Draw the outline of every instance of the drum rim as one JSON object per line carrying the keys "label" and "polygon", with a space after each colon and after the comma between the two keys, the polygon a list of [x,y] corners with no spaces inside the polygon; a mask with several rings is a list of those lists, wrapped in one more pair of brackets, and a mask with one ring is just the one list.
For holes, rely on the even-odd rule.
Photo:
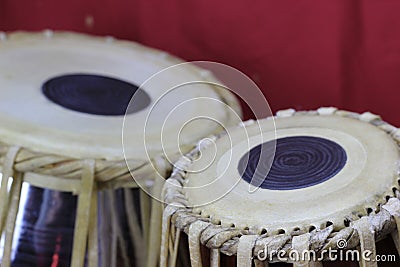
{"label": "drum rim", "polygon": [[[16,31],[4,32],[0,31],[0,43],[10,41],[17,42],[32,39],[56,39],[65,38],[67,39],[96,41],[106,43],[112,43],[114,46],[133,49],[140,51],[142,50],[148,53],[154,53],[172,64],[179,64],[187,62],[163,50],[146,46],[134,41],[116,38],[109,35],[101,36],[71,31],[51,30],[48,29],[43,31]],[[31,151],[40,152],[44,155],[64,155],[74,159],[83,159],[88,158],[109,161],[125,161],[123,151],[114,151],[106,147],[101,150],[103,152],[91,151],[84,151],[72,152],[70,148],[64,151],[55,144],[48,145],[24,140],[28,145],[23,148]],[[200,67],[189,66],[195,71],[206,81],[210,81],[210,87],[219,97],[221,101],[231,108],[241,119],[243,116],[242,110],[238,99],[230,92],[218,86],[212,84],[216,82],[221,83],[211,72]],[[13,135],[7,132],[1,141],[0,146],[12,146],[20,146],[17,139],[11,136]],[[148,161],[147,157],[142,157],[138,155],[133,158],[129,156],[128,160],[134,159],[142,165]],[[227,124],[232,126],[235,120],[232,116],[227,116]],[[190,143],[184,153],[192,148]],[[157,154],[154,158],[160,157]],[[135,168],[137,165],[131,165]],[[55,152],[60,150],[61,153]],[[155,160],[150,158],[150,161]]]}
{"label": "drum rim", "polygon": [[[201,231],[197,234],[201,243],[210,249],[217,249],[228,256],[237,255],[239,241],[242,236],[253,236],[255,240],[251,249],[254,258],[272,241],[277,243],[279,248],[287,252],[293,249],[293,239],[299,237],[307,235],[308,244],[311,249],[316,251],[325,248],[337,249],[337,240],[342,239],[347,240],[347,249],[355,248],[362,242],[360,226],[366,222],[375,234],[377,240],[380,240],[396,228],[395,215],[400,214],[400,210],[394,211],[394,207],[400,207],[399,201],[400,195],[399,186],[400,180],[398,176],[397,181],[388,191],[393,190],[392,194],[382,196],[373,210],[366,215],[360,216],[356,219],[341,218],[346,222],[345,227],[339,228],[327,221],[325,227],[318,228],[311,224],[307,229],[299,229],[295,231],[281,231],[270,233],[263,229],[254,230],[249,226],[223,226],[206,214],[201,214],[200,210],[187,207],[188,200],[184,194],[185,169],[191,164],[187,159],[193,159],[200,151],[199,145],[180,160],[186,164],[177,164],[180,168],[174,167],[172,174],[164,185],[163,195],[166,206],[164,210],[164,221],[169,220],[178,229],[188,234],[192,225],[202,224]],[[336,115],[355,119],[372,124],[388,134],[399,147],[400,141],[400,129],[382,120],[380,116],[367,112],[361,114],[331,107],[323,107],[316,110],[304,111],[297,111],[290,109],[278,111],[274,118],[304,115]],[[253,119],[242,123],[239,127],[254,124]],[[163,226],[163,235],[167,231]],[[219,136],[213,136],[215,141]],[[275,257],[272,261],[278,261]],[[222,237],[221,233],[226,233]]]}

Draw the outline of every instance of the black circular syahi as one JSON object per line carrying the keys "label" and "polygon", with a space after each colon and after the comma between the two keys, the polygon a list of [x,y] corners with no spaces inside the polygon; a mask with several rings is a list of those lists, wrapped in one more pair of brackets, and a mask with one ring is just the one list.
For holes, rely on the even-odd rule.
{"label": "black circular syahi", "polygon": [[249,183],[254,179],[257,181],[262,181],[260,187],[264,189],[277,190],[291,190],[309,187],[326,181],[336,175],[345,165],[347,160],[347,156],[345,150],[337,143],[324,138],[308,136],[296,136],[282,138],[261,144],[253,148],[244,155],[240,160],[238,166],[238,170],[243,180]]}
{"label": "black circular syahi", "polygon": [[[84,74],[71,74],[52,78],[46,81],[42,86],[42,92],[51,101],[65,108],[76,111],[90,114],[116,116],[134,113],[147,107],[150,102],[150,97],[146,92],[140,89],[136,85],[117,79],[100,75]],[[134,104],[129,105],[130,101],[135,94],[135,100]]]}

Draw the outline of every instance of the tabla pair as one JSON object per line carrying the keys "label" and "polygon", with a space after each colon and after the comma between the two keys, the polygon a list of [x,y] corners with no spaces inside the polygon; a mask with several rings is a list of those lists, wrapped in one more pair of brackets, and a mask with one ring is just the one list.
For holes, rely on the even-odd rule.
{"label": "tabla pair", "polygon": [[[184,253],[178,253],[180,234],[183,229],[189,236],[190,263],[194,266],[207,265],[206,253],[201,253],[201,243],[210,249],[210,265],[220,265],[220,253],[237,256],[237,266],[268,263],[256,259],[262,249],[292,251],[317,250],[333,247],[338,239],[345,239],[349,249],[361,244],[361,249],[375,251],[375,241],[392,232],[397,242],[396,225],[400,211],[397,197],[398,162],[397,129],[368,113],[360,115],[333,109],[321,109],[315,112],[282,112],[275,120],[277,126],[275,131],[273,120],[268,119],[238,127],[215,139],[216,152],[203,142],[179,161],[163,191],[167,204],[162,219],[163,224],[161,233],[161,204],[137,188],[139,183],[158,196],[163,182],[157,176],[168,176],[172,165],[182,152],[188,152],[197,140],[220,131],[219,125],[199,121],[183,130],[181,126],[192,117],[210,116],[230,126],[238,123],[228,110],[230,106],[238,115],[241,109],[232,94],[209,84],[186,87],[163,96],[170,87],[194,80],[216,81],[209,73],[194,67],[181,68],[173,75],[166,75],[146,85],[147,78],[181,61],[160,52],[132,43],[105,38],[47,31],[41,34],[17,33],[2,36],[0,43],[0,128],[3,178],[1,183],[0,228],[3,235],[1,266],[157,266],[159,248],[161,248],[160,266],[173,265],[185,258]],[[196,103],[185,106],[172,121],[169,114],[180,104],[192,99],[205,97],[217,99],[227,105]],[[269,175],[255,181],[261,187],[251,194],[248,189],[257,170]],[[270,164],[259,164],[264,146],[276,155],[266,161]],[[124,154],[121,142],[121,128],[124,120]],[[317,263],[305,261],[294,262],[297,266]],[[128,106],[133,93],[139,100]],[[375,264],[362,259],[364,266]],[[219,198],[210,200],[210,192]],[[270,260],[278,260],[275,253]],[[155,105],[164,96],[164,101]]]}

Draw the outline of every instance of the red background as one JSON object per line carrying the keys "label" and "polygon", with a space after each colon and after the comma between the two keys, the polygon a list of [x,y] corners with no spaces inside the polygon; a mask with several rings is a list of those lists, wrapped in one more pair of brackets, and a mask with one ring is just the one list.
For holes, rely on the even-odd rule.
{"label": "red background", "polygon": [[375,1],[346,0],[324,1],[290,1],[284,0],[222,1],[156,0],[72,0],[66,1],[44,0],[0,0],[0,30],[6,31],[19,30],[41,30],[46,28],[78,31],[134,40],[147,45],[165,50],[187,60],[210,60],[225,63],[237,68],[251,77],[262,89],[273,110],[290,107],[305,109],[331,105],[362,112],[368,110],[382,115],[387,121],[400,125],[400,118],[397,114],[400,83],[400,1],[395,0]]}

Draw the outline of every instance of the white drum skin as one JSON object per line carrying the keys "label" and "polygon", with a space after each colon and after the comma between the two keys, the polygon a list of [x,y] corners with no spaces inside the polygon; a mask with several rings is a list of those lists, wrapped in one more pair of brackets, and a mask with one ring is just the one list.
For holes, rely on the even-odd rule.
{"label": "white drum skin", "polygon": [[[244,122],[224,135],[211,138],[215,143],[206,147],[199,142],[198,147],[179,160],[181,168],[175,168],[164,188],[164,198],[167,203],[164,210],[161,256],[162,266],[167,266],[168,261],[175,257],[177,244],[171,244],[166,240],[176,240],[181,230],[188,235],[191,265],[198,266],[209,261],[210,266],[218,266],[225,261],[225,256],[236,256],[237,267],[268,266],[268,262],[291,262],[295,267],[312,266],[322,266],[321,260],[333,260],[326,256],[315,261],[309,258],[302,260],[268,254],[264,259],[265,252],[280,251],[286,256],[292,252],[302,252],[310,250],[320,257],[322,252],[328,249],[340,249],[344,239],[346,250],[361,246],[361,252],[369,252],[373,260],[377,253],[376,243],[390,234],[399,251],[400,208],[399,189],[400,130],[384,121],[378,116],[368,112],[360,114],[329,107],[310,111],[296,111],[291,109],[278,112],[276,116],[257,121]],[[276,150],[271,150],[266,146],[271,155],[260,160],[274,159],[271,170],[261,169],[264,180],[256,190],[245,178],[247,174],[256,174],[258,169],[251,167],[262,149],[259,144],[267,144],[272,141],[276,141]],[[325,168],[323,172],[316,170],[310,177],[300,175],[307,172],[307,166]],[[361,257],[360,266],[376,267],[378,263]],[[244,173],[240,171],[242,159],[249,154],[250,159]],[[328,168],[332,162],[338,162],[333,172]],[[299,180],[287,181],[286,177],[295,177]],[[315,161],[319,156],[327,161]],[[307,179],[314,176],[321,180]],[[187,257],[178,252],[178,257]],[[208,252],[204,252],[204,247],[208,248]],[[291,168],[299,173],[291,172]]]}

